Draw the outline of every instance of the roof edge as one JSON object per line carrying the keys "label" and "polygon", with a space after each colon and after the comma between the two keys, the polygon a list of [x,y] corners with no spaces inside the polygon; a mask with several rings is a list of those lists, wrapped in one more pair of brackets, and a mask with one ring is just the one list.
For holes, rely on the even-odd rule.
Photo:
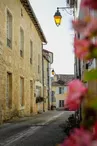
{"label": "roof edge", "polygon": [[30,17],[32,21],[33,22],[35,27],[36,27],[38,33],[41,38],[42,42],[47,43],[47,41],[42,29],[38,20],[31,5],[29,1],[30,0],[20,0],[23,6]]}

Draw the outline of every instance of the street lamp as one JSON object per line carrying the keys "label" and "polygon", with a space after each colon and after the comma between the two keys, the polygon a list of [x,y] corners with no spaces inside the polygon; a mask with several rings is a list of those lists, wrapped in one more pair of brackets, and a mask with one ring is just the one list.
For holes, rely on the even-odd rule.
{"label": "street lamp", "polygon": [[52,71],[52,75],[55,75],[55,72],[53,68]]}
{"label": "street lamp", "polygon": [[[57,7],[57,10],[54,15],[54,20],[56,25],[58,26],[62,23],[61,22],[62,17],[60,12],[59,9],[64,10],[70,15],[73,15],[74,17],[75,13],[74,7],[61,7]],[[72,9],[73,8],[73,11],[71,13],[66,10],[68,9]]]}
{"label": "street lamp", "polygon": [[57,12],[56,10],[54,17],[55,23],[58,27],[61,23],[61,21],[62,17],[61,14],[59,10],[59,8],[57,8]]}

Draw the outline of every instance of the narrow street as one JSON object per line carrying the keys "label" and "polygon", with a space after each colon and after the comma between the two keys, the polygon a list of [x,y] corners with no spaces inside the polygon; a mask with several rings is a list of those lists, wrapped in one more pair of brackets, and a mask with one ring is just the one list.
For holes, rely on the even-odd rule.
{"label": "narrow street", "polygon": [[62,142],[65,136],[62,125],[64,124],[70,114],[72,114],[72,112],[64,111],[49,111],[49,112],[31,117],[23,118],[15,121],[11,121],[5,124],[0,127],[0,146],[55,146],[59,143]]}

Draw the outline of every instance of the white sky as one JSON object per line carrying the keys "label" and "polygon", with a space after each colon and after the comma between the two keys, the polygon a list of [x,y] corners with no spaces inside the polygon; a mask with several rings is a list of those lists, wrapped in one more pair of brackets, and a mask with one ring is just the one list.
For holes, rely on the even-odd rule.
{"label": "white sky", "polygon": [[62,22],[60,26],[58,27],[56,26],[54,22],[54,18],[53,17],[56,11],[57,7],[61,6],[64,7],[65,5],[65,1],[67,0],[30,0],[30,2],[37,17],[39,21],[45,35],[47,39],[48,43],[45,47],[44,45],[44,49],[46,49],[53,52],[54,54],[54,63],[52,64],[52,68],[54,68],[56,74],[69,74],[74,73],[74,62],[73,47],[72,42],[73,44],[73,31],[71,28],[71,24],[72,16],[68,15],[65,11],[60,10],[62,17]]}

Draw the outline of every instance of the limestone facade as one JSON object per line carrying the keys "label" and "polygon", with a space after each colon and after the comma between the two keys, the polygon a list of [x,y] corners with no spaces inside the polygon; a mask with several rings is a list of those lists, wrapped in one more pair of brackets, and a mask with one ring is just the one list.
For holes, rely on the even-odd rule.
{"label": "limestone facade", "polygon": [[[2,0],[4,1],[0,1],[0,111],[0,116],[3,121],[11,118],[14,116],[28,116],[28,115],[37,113],[38,109],[36,102],[36,86],[39,86],[41,89],[41,94],[43,94],[43,89],[42,68],[42,43],[46,41],[42,32],[39,33],[38,31],[41,31],[40,25],[38,23],[35,25],[35,19],[37,21],[37,19],[32,17],[33,20],[31,20],[31,11],[29,4],[27,0],[26,0],[24,4],[24,0]],[[8,28],[11,34],[12,32],[11,39],[11,47],[8,46],[10,46],[10,42],[8,42]],[[20,32],[22,28],[24,40],[20,40]],[[22,42],[23,44],[23,54],[21,57],[20,47]],[[26,2],[29,7],[28,8],[24,7]],[[31,51],[30,46],[31,48],[31,41],[32,43],[32,52]],[[43,103],[41,103],[41,108],[43,108]],[[12,22],[9,22],[10,26],[8,26],[8,21]],[[8,13],[10,18],[8,20]],[[32,56],[31,58],[31,52]]]}
{"label": "limestone facade", "polygon": [[47,50],[43,49],[43,69],[44,67],[43,72],[43,79],[44,93],[44,109],[45,111],[50,110],[51,104],[51,65],[53,62],[53,53]]}

